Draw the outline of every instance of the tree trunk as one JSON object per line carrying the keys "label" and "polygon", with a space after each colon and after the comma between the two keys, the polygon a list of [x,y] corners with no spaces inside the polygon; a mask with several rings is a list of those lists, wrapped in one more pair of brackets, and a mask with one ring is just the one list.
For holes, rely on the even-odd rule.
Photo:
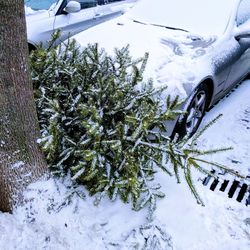
{"label": "tree trunk", "polygon": [[22,192],[28,184],[42,176],[47,170],[47,166],[41,153],[36,141],[39,136],[39,131],[33,94],[33,90],[28,67],[28,50],[23,0],[0,0],[0,210],[5,211],[11,211],[14,206],[22,200]]}

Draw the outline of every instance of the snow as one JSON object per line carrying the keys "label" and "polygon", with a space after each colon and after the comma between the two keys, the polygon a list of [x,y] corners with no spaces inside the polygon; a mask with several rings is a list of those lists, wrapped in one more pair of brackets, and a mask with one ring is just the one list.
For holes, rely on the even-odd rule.
{"label": "snow", "polygon": [[22,161],[19,161],[15,163],[10,166],[10,167],[12,170],[20,168],[26,164]]}
{"label": "snow", "polygon": [[141,0],[133,9],[129,14],[130,17],[141,22],[162,25],[167,25],[171,27],[180,28],[184,29],[196,34],[204,34],[205,31],[206,34],[213,35],[221,34],[223,33],[228,22],[228,18],[230,15],[233,5],[239,0],[208,0],[191,0],[187,1],[179,0],[171,1],[173,0]]}
{"label": "snow", "polygon": [[[112,202],[106,199],[95,205],[95,199],[89,196],[83,187],[73,188],[68,177],[64,181],[51,179],[31,184],[25,194],[26,204],[15,209],[13,214],[5,213],[0,213],[0,249],[5,250],[20,249],[24,250],[43,249],[73,249],[99,250],[108,249],[132,249],[136,242],[142,247],[143,238],[140,232],[146,237],[155,231],[155,227],[150,231],[140,229],[142,225],[147,225],[146,209],[138,212],[132,211],[129,204],[124,204],[119,201]],[[242,203],[237,202],[235,198],[229,199],[225,193],[218,191],[213,192],[201,184],[201,174],[195,173],[193,179],[206,206],[204,207],[197,205],[194,198],[183,180],[181,184],[177,185],[175,179],[167,176],[162,173],[157,173],[157,179],[161,184],[166,197],[158,202],[153,224],[161,227],[166,233],[167,243],[162,242],[162,249],[173,249],[180,250],[248,250],[250,246],[250,217],[249,208]],[[235,150],[206,157],[206,159],[218,162],[233,168],[246,175],[250,174],[249,164],[250,160],[250,105],[249,100],[250,80],[246,80],[227,97],[226,97],[207,113],[202,125],[204,125],[222,112],[223,117],[206,132],[199,141],[199,147],[210,148],[233,146]],[[227,175],[221,177],[226,179],[231,178]],[[244,181],[249,184],[249,180]]]}

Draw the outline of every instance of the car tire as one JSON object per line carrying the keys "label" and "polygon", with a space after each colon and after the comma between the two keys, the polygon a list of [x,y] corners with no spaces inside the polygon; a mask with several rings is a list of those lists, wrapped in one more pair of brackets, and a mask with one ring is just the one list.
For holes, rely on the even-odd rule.
{"label": "car tire", "polygon": [[29,43],[28,42],[28,46],[29,54],[34,50],[37,48],[33,45]]}
{"label": "car tire", "polygon": [[196,132],[204,116],[207,107],[209,94],[208,88],[206,84],[201,84],[195,91],[191,96],[187,103],[189,103],[184,114],[179,119],[176,126],[174,131],[174,135],[178,134],[180,139],[184,137],[186,134],[189,138],[190,137]]}

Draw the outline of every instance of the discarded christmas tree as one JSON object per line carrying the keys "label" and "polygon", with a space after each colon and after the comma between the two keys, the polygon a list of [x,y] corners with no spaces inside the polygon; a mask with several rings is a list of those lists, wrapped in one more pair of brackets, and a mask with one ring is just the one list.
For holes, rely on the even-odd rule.
{"label": "discarded christmas tree", "polygon": [[[97,44],[79,50],[74,41],[70,41],[65,45],[56,49],[51,48],[47,50],[40,48],[31,55],[31,67],[42,137],[40,141],[52,170],[60,176],[70,171],[73,179],[87,187],[91,194],[98,194],[99,199],[104,195],[108,195],[113,201],[118,196],[125,202],[132,202],[134,209],[139,209],[148,204],[151,212],[155,209],[157,198],[165,196],[160,190],[160,185],[153,182],[155,173],[160,170],[169,175],[175,175],[179,183],[179,172],[182,171],[187,182],[198,202],[203,204],[194,187],[191,177],[191,166],[205,173],[210,173],[205,168],[200,166],[201,161],[198,156],[223,150],[198,151],[194,143],[188,146],[185,139],[179,142],[171,141],[167,134],[167,125],[166,121],[175,119],[181,112],[177,110],[180,104],[178,97],[162,99],[161,94],[166,87],[155,90],[151,80],[143,82],[143,74],[149,54],[135,61],[130,56],[128,46],[119,50],[115,49],[113,57],[108,55],[103,49],[99,49]],[[215,167],[224,168],[224,167],[214,163]]]}

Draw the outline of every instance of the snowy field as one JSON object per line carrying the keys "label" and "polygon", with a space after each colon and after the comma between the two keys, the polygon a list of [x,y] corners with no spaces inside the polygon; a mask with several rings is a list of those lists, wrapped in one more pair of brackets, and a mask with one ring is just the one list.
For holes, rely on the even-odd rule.
{"label": "snowy field", "polygon": [[[39,182],[31,185],[26,193],[27,204],[23,207],[18,207],[12,215],[7,213],[0,213],[0,250],[20,249],[25,250],[47,249],[60,250],[68,249],[77,250],[130,249],[165,249],[188,250],[250,250],[250,207],[236,201],[234,197],[230,200],[225,193],[216,190],[213,192],[201,184],[200,176],[196,176],[194,180],[201,196],[206,205],[205,207],[198,206],[185,183],[177,185],[175,179],[159,173],[157,177],[162,186],[162,190],[166,193],[166,198],[159,201],[151,229],[147,227],[146,210],[135,212],[131,210],[129,205],[125,205],[118,201],[114,202],[103,200],[97,207],[93,203],[94,199],[86,195],[85,200],[78,196],[84,196],[85,190],[80,188],[75,190],[67,188],[70,181],[65,179],[64,183],[50,179],[45,182]],[[210,156],[209,160],[219,162],[238,170],[241,174],[250,175],[250,93],[250,80],[246,80],[227,97],[222,100],[206,114],[203,125],[219,114],[223,114],[222,118],[204,134],[199,143],[201,147],[209,148],[229,146],[233,146],[234,150],[220,154]],[[144,239],[155,234],[161,238],[160,247],[148,248],[143,248]],[[166,233],[162,233],[153,225],[157,225]],[[226,176],[221,177],[226,179],[230,177]]]}

